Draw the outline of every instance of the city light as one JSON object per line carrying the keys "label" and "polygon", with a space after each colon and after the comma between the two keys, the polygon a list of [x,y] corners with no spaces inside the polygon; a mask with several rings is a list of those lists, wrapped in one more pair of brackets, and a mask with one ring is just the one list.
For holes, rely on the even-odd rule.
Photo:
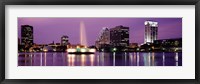
{"label": "city light", "polygon": [[56,51],[56,49],[53,49],[53,51]]}
{"label": "city light", "polygon": [[96,49],[89,49],[89,52],[96,52]]}
{"label": "city light", "polygon": [[86,49],[85,48],[81,48],[80,51],[81,52],[86,52]]}
{"label": "city light", "polygon": [[113,52],[117,51],[117,48],[113,48]]}
{"label": "city light", "polygon": [[80,46],[76,46],[76,48],[80,48]]}
{"label": "city light", "polygon": [[76,52],[76,49],[67,49],[67,52]]}
{"label": "city light", "polygon": [[45,49],[42,51],[46,52],[49,50]]}

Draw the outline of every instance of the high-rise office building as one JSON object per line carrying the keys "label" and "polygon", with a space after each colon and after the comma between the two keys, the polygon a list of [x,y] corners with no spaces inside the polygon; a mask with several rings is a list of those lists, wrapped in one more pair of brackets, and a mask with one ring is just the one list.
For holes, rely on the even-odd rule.
{"label": "high-rise office building", "polygon": [[111,45],[115,47],[115,46],[128,47],[129,45],[129,27],[125,27],[120,25],[121,26],[116,26],[115,28],[111,28],[110,31],[110,41]]}
{"label": "high-rise office building", "polygon": [[61,39],[61,45],[63,46],[67,46],[68,44],[68,36],[62,36]]}
{"label": "high-rise office building", "polygon": [[97,48],[102,47],[108,46],[110,43],[110,30],[106,27],[104,27],[101,31],[99,36],[95,44]]}
{"label": "high-rise office building", "polygon": [[21,25],[21,45],[23,45],[27,47],[31,47],[33,44],[33,27],[29,25]]}
{"label": "high-rise office building", "polygon": [[144,42],[145,41],[144,43],[153,43],[155,39],[156,40],[157,40],[158,32],[158,22],[152,21],[146,21],[144,22],[145,28]]}

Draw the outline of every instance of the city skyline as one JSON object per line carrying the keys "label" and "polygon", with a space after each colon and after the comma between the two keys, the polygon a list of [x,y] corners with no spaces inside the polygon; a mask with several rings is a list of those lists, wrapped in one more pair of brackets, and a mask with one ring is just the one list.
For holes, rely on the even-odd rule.
{"label": "city skyline", "polygon": [[84,22],[87,40],[89,46],[94,45],[96,40],[97,40],[99,34],[103,27],[107,27],[110,29],[120,25],[131,28],[130,29],[129,35],[130,39],[130,43],[140,43],[138,44],[144,43],[144,32],[145,28],[144,23],[146,20],[150,20],[158,22],[158,39],[160,39],[181,38],[182,36],[182,18],[18,18],[18,36],[20,39],[21,35],[21,25],[28,25],[33,26],[34,43],[39,44],[45,44],[52,43],[53,40],[56,43],[60,43],[60,40],[61,36],[66,35],[69,37],[69,42],[72,44],[80,44],[80,21]]}

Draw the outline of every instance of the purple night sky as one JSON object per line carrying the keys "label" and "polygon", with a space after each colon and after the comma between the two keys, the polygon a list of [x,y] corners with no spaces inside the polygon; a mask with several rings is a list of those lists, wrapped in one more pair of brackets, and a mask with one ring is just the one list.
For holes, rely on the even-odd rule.
{"label": "purple night sky", "polygon": [[102,29],[102,27],[105,27],[114,28],[115,26],[122,25],[130,28],[129,29],[130,43],[138,43],[140,44],[144,42],[144,29],[145,29],[144,25],[144,21],[148,20],[157,21],[158,23],[158,39],[180,38],[182,38],[182,18],[38,18],[32,17],[34,18],[18,18],[18,37],[21,38],[21,25],[29,25],[33,26],[34,32],[34,43],[39,44],[47,44],[52,43],[53,40],[56,43],[60,43],[61,35],[65,35],[69,36],[69,42],[72,44],[76,44],[80,43],[80,22],[83,21],[85,25],[86,32],[88,45],[94,45],[96,40],[97,39],[99,34]]}

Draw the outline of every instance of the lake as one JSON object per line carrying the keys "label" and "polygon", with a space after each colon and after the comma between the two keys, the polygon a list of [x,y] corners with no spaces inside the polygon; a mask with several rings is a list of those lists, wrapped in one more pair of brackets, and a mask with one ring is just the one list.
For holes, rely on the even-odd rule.
{"label": "lake", "polygon": [[70,54],[63,52],[46,52],[48,53],[43,52],[39,52],[37,53],[19,53],[18,56],[18,66],[182,66],[182,52],[135,52],[127,53],[129,52],[115,53],[97,52],[94,54]]}

